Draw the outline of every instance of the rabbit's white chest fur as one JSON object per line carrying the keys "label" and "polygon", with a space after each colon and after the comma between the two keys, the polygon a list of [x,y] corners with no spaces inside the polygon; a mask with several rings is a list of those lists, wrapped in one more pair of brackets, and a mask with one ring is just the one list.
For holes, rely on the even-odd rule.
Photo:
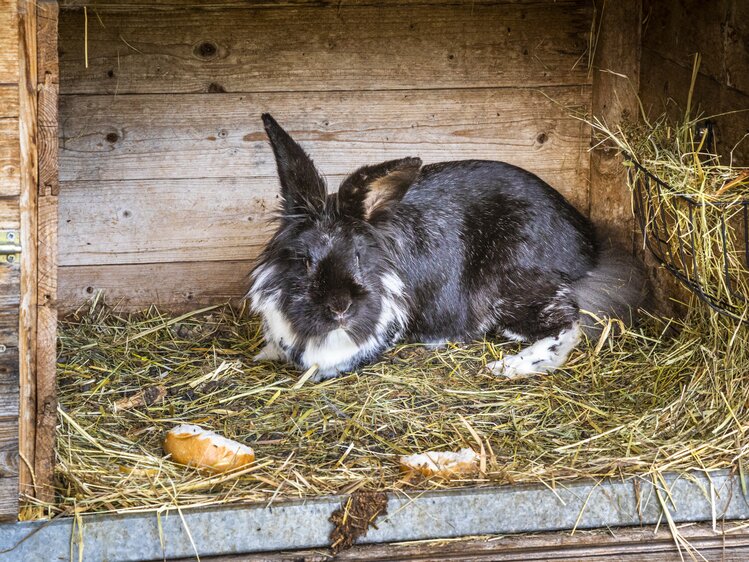
{"label": "rabbit's white chest fur", "polygon": [[314,380],[321,380],[335,376],[339,373],[350,369],[380,353],[402,337],[408,318],[408,312],[403,301],[404,284],[398,276],[391,272],[385,273],[380,280],[384,290],[381,299],[381,310],[374,333],[360,345],[341,327],[311,338],[304,339],[293,327],[279,305],[280,294],[275,290],[268,290],[269,282],[275,273],[273,266],[261,266],[255,272],[253,285],[249,293],[252,300],[253,309],[262,314],[264,321],[264,333],[267,344],[254,360],[277,360],[294,362],[306,368],[316,365],[319,370]]}

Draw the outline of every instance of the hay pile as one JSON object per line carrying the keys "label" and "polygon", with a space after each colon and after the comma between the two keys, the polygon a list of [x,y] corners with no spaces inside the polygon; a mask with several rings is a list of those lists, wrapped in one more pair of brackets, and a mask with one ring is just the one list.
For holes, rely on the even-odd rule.
{"label": "hay pile", "polygon": [[[690,100],[681,120],[665,114],[649,121],[643,114],[638,122],[626,121],[614,127],[596,118],[586,120],[602,144],[612,145],[622,152],[628,161],[635,214],[646,232],[650,248],[690,288],[702,294],[707,302],[735,319],[749,323],[749,169],[736,166],[731,154],[718,156],[711,128],[712,118],[701,114],[692,116]],[[692,87],[693,92],[699,61],[698,57],[695,62]]]}
{"label": "hay pile", "polygon": [[[362,490],[375,491],[544,481],[549,485],[572,478],[643,475],[664,470],[739,468],[748,448],[745,433],[749,427],[749,341],[744,331],[704,331],[709,318],[697,314],[684,323],[669,323],[650,317],[639,329],[602,340],[574,353],[567,368],[554,374],[518,380],[497,379],[482,370],[483,365],[514,347],[486,341],[434,351],[413,345],[398,347],[380,362],[353,374],[319,384],[300,381],[300,373],[280,365],[251,363],[262,342],[257,319],[228,306],[174,318],[154,310],[126,318],[98,303],[88,312],[61,322],[59,345],[58,501],[50,511],[78,512],[140,510],[168,505],[206,505],[234,501],[262,502]],[[180,423],[198,424],[254,447],[258,461],[236,472],[209,476],[165,460],[160,446],[164,431]],[[398,469],[398,455],[434,450],[458,450],[464,446],[482,452],[486,472],[469,480],[417,481],[403,476]]]}

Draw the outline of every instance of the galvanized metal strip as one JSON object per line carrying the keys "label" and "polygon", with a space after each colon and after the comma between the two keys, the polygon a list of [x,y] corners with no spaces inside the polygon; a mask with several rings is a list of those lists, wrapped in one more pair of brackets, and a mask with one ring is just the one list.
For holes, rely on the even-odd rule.
{"label": "galvanized metal strip", "polygon": [[[650,481],[638,479],[576,482],[558,486],[553,490],[543,486],[512,486],[430,492],[414,496],[390,495],[387,515],[361,540],[360,544],[454,537],[478,534],[492,534],[653,524],[662,520],[661,502],[668,503],[674,522],[749,519],[749,504],[742,494],[739,479],[724,470],[709,474],[695,473],[685,476],[667,475],[658,491]],[[164,542],[161,546],[156,512],[85,516],[81,518],[84,560],[128,561],[194,556],[190,535],[201,556],[322,547],[327,546],[332,526],[327,519],[341,505],[342,496],[312,500],[277,503],[270,507],[251,505],[184,510],[181,515],[174,509],[161,514]],[[71,518],[46,523],[32,522],[0,525],[0,552],[20,543],[15,549],[0,555],[0,560],[68,560],[71,554],[71,540],[80,534]],[[72,559],[77,559],[78,546],[74,546]]]}

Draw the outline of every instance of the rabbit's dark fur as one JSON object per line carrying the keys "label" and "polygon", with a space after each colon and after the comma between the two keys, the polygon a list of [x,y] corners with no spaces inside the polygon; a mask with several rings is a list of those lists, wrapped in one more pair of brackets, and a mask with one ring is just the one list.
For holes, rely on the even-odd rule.
{"label": "rabbit's dark fur", "polygon": [[470,160],[421,166],[419,158],[407,158],[361,168],[343,181],[337,194],[327,194],[325,184],[310,159],[270,115],[262,116],[275,154],[284,202],[277,231],[259,258],[250,292],[253,308],[263,316],[266,346],[257,359],[287,360],[305,369],[317,363],[321,380],[373,361],[386,349],[402,339],[437,344],[447,341],[471,341],[491,332],[533,345],[488,366],[493,372],[508,376],[547,371],[561,365],[578,341],[582,322],[581,309],[600,314],[625,316],[640,304],[646,282],[633,260],[599,245],[592,224],[546,183],[529,172],[502,162]]}

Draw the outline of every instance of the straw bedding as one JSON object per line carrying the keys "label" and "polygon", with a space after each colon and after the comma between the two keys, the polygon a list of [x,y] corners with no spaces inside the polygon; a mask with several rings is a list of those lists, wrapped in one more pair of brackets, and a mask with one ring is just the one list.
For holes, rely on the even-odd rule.
{"label": "straw bedding", "polygon": [[[517,380],[496,379],[481,368],[514,346],[488,341],[433,350],[417,345],[401,346],[362,371],[316,385],[283,365],[250,361],[262,344],[258,320],[229,305],[176,318],[152,310],[126,318],[97,303],[90,310],[61,323],[59,346],[58,501],[52,511],[83,512],[157,508],[166,505],[204,505],[235,501],[261,502],[363,490],[412,492],[436,487],[541,482],[554,486],[569,478],[644,475],[660,471],[738,467],[746,451],[745,429],[749,427],[749,344],[742,330],[704,330],[708,318],[697,314],[681,324],[648,317],[639,328],[615,336],[616,328],[573,354],[568,367],[553,374]],[[210,476],[165,460],[160,444],[164,431],[180,423],[197,424],[254,447],[257,462],[238,471]],[[435,450],[457,450],[469,446],[481,455],[481,472],[462,480],[420,480],[403,475],[398,468],[399,455]]]}
{"label": "straw bedding", "polygon": [[[60,409],[57,439],[57,502],[44,508],[52,512],[122,511],[243,501],[263,502],[357,491],[414,493],[429,488],[542,482],[552,487],[578,477],[656,477],[660,472],[732,468],[743,474],[749,424],[749,332],[738,324],[694,306],[683,322],[646,316],[638,327],[625,331],[611,323],[600,338],[576,349],[565,368],[548,375],[511,380],[494,377],[484,369],[485,364],[515,350],[515,344],[492,340],[433,349],[417,345],[399,346],[377,363],[352,374],[317,384],[301,373],[280,364],[251,362],[263,343],[258,319],[228,305],[174,317],[153,309],[133,316],[121,316],[96,299],[88,309],[60,323],[58,376]],[[665,118],[639,127],[608,128],[602,122],[589,122],[598,133],[670,183],[675,195],[687,193],[702,200],[743,197],[748,191],[746,172],[721,165],[691,133],[695,124],[687,117],[684,123],[672,127]],[[211,476],[165,459],[160,442],[166,430],[183,423],[196,424],[253,447],[257,461],[235,471]],[[432,451],[456,451],[468,447],[479,454],[478,472],[448,480],[410,476],[399,471],[399,456]],[[726,263],[715,253],[714,228],[707,218],[697,228],[697,259],[708,283],[716,282]],[[733,257],[735,248],[729,247],[730,259],[741,285],[733,288],[749,296],[745,264]]]}

